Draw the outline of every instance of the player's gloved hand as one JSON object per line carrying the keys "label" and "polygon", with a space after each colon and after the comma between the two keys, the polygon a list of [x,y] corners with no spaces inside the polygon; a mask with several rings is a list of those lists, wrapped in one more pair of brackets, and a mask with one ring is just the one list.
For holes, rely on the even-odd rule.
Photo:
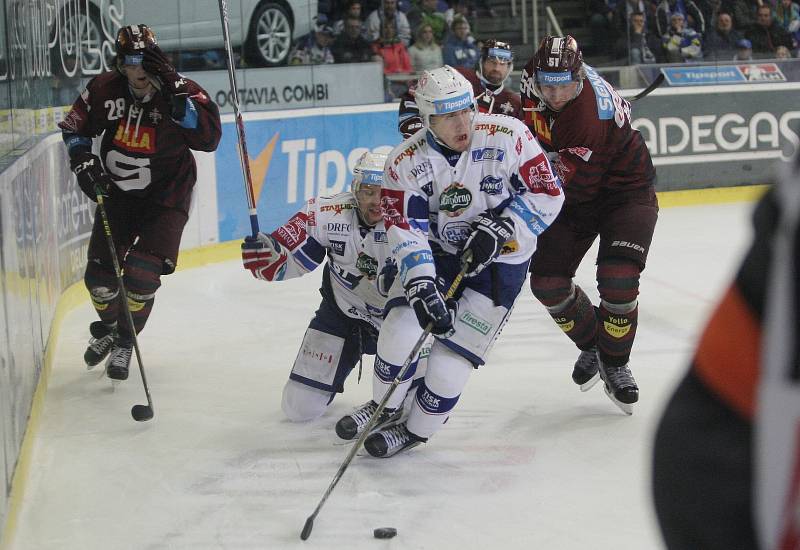
{"label": "player's gloved hand", "polygon": [[99,157],[89,152],[84,152],[76,155],[70,162],[70,168],[77,177],[78,184],[82,191],[92,200],[96,202],[98,194],[107,198],[110,187],[113,181],[104,169],[102,165]]}
{"label": "player's gloved hand", "polygon": [[144,49],[143,55],[142,68],[148,73],[159,78],[163,85],[167,86],[170,93],[183,92],[186,85],[185,79],[180,76],[176,70],[170,63],[163,51],[155,44]]}
{"label": "player's gloved hand", "polygon": [[241,245],[242,253],[243,268],[250,270],[254,277],[267,281],[282,280],[288,256],[279,243],[269,235],[259,232],[256,237],[248,236]]}
{"label": "player's gloved hand", "polygon": [[398,272],[396,265],[397,264],[388,257],[384,266],[378,275],[377,282],[377,287],[380,294],[385,297],[388,296],[389,291],[395,279]]}
{"label": "player's gloved hand", "polygon": [[457,304],[455,300],[445,300],[432,278],[428,277],[420,277],[412,280],[405,286],[405,292],[410,305],[413,309],[421,327],[426,328],[430,322],[432,326],[431,333],[447,339],[455,332],[454,323]]}
{"label": "player's gloved hand", "polygon": [[472,232],[465,243],[461,252],[462,256],[468,249],[473,253],[464,277],[473,277],[477,275],[499,256],[503,246],[513,236],[514,224],[510,217],[493,215],[490,211],[479,215],[473,222],[471,226]]}

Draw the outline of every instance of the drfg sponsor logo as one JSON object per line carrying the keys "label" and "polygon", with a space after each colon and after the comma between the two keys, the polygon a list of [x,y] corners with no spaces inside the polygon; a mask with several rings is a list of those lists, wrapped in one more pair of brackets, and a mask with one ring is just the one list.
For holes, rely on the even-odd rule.
{"label": "drfg sponsor logo", "polygon": [[[674,117],[661,117],[657,119],[639,118],[633,121],[632,126],[641,132],[650,151],[656,156],[669,156],[683,154],[757,151],[774,150],[780,151],[782,160],[790,160],[794,150],[787,151],[782,147],[788,142],[795,150],[800,144],[800,111],[788,111],[778,116],[770,112],[760,111],[746,117],[736,113],[697,115],[686,118]],[[694,162],[687,156],[685,163]]]}

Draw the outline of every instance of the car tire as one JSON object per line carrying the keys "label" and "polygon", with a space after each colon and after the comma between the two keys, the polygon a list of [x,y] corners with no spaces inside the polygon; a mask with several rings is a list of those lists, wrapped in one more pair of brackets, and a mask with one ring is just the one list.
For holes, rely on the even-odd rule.
{"label": "car tire", "polygon": [[257,66],[276,66],[286,64],[292,47],[293,29],[293,18],[286,7],[277,3],[268,1],[259,5],[254,11],[249,26],[248,38],[245,47],[245,56],[247,61]]}

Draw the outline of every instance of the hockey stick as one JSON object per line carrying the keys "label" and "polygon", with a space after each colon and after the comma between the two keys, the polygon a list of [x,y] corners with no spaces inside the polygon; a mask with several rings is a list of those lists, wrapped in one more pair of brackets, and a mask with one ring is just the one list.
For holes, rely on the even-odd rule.
{"label": "hockey stick", "polygon": [[138,343],[136,331],[128,303],[126,290],[124,284],[120,267],[104,203],[104,199],[102,193],[97,193],[97,201],[102,220],[104,231],[109,247],[115,273],[118,283],[123,308],[132,334],[134,347],[147,401],[147,405],[143,405],[137,404],[132,407],[131,412],[132,418],[138,422],[147,421],[153,418],[154,414],[153,404],[148,385]]}
{"label": "hockey stick", "polygon": [[629,99],[629,101],[636,101],[645,97],[662,84],[665,79],[664,72],[660,72],[649,85],[643,90]]}
{"label": "hockey stick", "polygon": [[229,33],[227,0],[219,0],[220,13],[223,31],[224,46],[226,51],[228,63],[228,72],[233,100],[233,106],[235,114],[237,133],[239,145],[239,154],[241,166],[244,177],[245,190],[247,198],[252,235],[256,237],[259,231],[259,227],[256,208],[256,200],[252,180],[244,126],[239,104],[238,90],[235,75],[235,69]]}
{"label": "hockey stick", "polygon": [[[348,467],[357,452],[377,422],[387,403],[420,350],[433,328],[433,323],[428,323],[391,385],[371,417],[368,423],[342,463],[313,513],[306,520],[300,536],[301,540],[307,540],[313,528],[313,523],[326,501]],[[452,298],[459,286],[466,272],[472,256],[469,251],[462,256],[462,268],[452,283],[445,296],[445,300]]]}

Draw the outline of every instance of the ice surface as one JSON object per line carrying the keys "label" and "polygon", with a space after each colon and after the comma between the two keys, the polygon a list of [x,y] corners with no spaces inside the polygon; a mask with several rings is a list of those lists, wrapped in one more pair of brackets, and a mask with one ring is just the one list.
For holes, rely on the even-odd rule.
{"label": "ice surface", "polygon": [[[94,314],[88,302],[68,315],[61,333],[41,424],[35,436],[31,470],[12,547],[16,550],[283,549],[451,549],[646,550],[662,548],[649,497],[649,462],[654,426],[665,401],[683,371],[705,319],[733,273],[749,237],[750,203],[663,209],[641,286],[639,328],[631,365],[642,395],[632,417],[625,416],[605,397],[600,384],[583,395],[569,378],[577,351],[525,288],[488,364],[473,374],[451,420],[428,444],[388,460],[356,457],[317,519],[310,540],[301,543],[299,533],[350,448],[338,444],[332,426],[341,415],[370,397],[370,369],[359,386],[354,375],[321,420],[295,425],[281,418],[280,395],[308,320],[319,303],[319,275],[272,285],[253,279],[236,260],[166,276],[140,344],[155,405],[155,420],[138,424],[130,418],[131,405],[146,402],[134,362],[130,379],[113,391],[100,366],[87,372],[81,360]],[[576,280],[596,301],[592,250]],[[389,525],[398,528],[399,536],[386,542],[373,539],[373,528]]]}

